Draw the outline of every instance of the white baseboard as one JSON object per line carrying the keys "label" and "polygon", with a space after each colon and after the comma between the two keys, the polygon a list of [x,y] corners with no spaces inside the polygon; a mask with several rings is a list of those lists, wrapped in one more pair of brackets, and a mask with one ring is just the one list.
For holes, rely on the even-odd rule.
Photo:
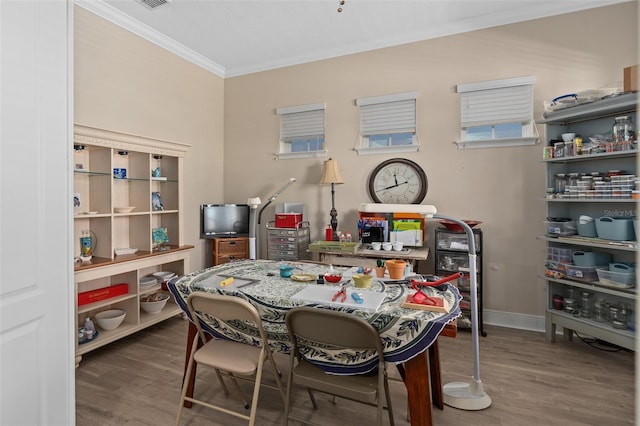
{"label": "white baseboard", "polygon": [[538,332],[545,332],[545,316],[539,316],[500,311],[490,310],[485,309],[483,312],[483,318],[484,324],[493,325],[503,327],[519,329]]}

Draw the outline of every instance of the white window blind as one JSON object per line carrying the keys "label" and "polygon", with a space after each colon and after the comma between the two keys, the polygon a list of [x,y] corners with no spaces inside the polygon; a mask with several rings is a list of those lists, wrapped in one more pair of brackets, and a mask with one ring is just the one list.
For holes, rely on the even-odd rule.
{"label": "white window blind", "polygon": [[360,129],[361,143],[355,148],[360,153],[405,152],[418,150],[416,134],[416,104],[417,92],[402,93],[366,98],[356,99],[356,105],[360,107]]}
{"label": "white window blind", "polygon": [[314,156],[318,156],[318,153],[325,154],[324,148],[325,126],[325,103],[279,108],[275,111],[280,117],[280,140],[278,154],[278,158],[298,158]]}
{"label": "white window blind", "polygon": [[361,106],[361,117],[360,122],[361,134],[364,136],[379,134],[415,132],[416,126],[416,103],[415,99],[367,105]]}
{"label": "white window blind", "polygon": [[525,122],[531,120],[533,115],[532,90],[532,85],[510,87],[476,91],[461,94],[461,121],[462,127],[485,125],[516,122]]}
{"label": "white window blind", "polygon": [[538,138],[533,118],[533,89],[534,77],[514,78],[459,85],[456,90],[460,93],[461,111],[461,141],[457,143],[459,148],[469,148],[526,145],[536,143]]}

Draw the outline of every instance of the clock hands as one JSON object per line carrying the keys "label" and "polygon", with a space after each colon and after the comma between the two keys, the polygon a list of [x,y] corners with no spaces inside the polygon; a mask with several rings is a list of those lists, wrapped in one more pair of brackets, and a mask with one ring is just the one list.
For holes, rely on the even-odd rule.
{"label": "clock hands", "polygon": [[396,184],[385,187],[386,188],[377,189],[376,192],[384,191],[390,189],[397,187],[404,184],[408,184],[408,181],[403,182],[399,183],[397,183],[397,178],[396,180]]}

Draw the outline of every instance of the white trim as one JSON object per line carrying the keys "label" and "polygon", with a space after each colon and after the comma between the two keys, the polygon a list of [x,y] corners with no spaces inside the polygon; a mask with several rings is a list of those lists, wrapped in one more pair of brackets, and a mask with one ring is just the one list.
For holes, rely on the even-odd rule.
{"label": "white trim", "polygon": [[526,330],[538,332],[545,332],[545,316],[523,314],[485,309],[483,312],[483,320],[485,325],[490,325],[516,329]]}
{"label": "white trim", "polygon": [[358,147],[354,148],[358,155],[390,154],[412,152],[417,152],[421,150],[419,145],[416,144],[414,145],[389,146],[383,147]]}
{"label": "white trim", "polygon": [[527,76],[525,77],[520,77],[497,80],[493,80],[481,82],[462,84],[456,86],[457,93],[461,93],[473,91],[486,90],[492,89],[535,84],[536,80],[536,76]]}
{"label": "white trim", "polygon": [[534,145],[539,142],[539,136],[534,136],[532,137],[509,138],[499,139],[456,141],[452,142],[457,145],[459,149],[490,148],[499,147],[517,146]]}
{"label": "white trim", "polygon": [[406,92],[380,96],[363,98],[358,98],[355,102],[356,106],[370,105],[375,104],[386,103],[406,100],[417,99],[418,95],[418,91],[414,91],[410,92]]}
{"label": "white trim", "polygon": [[200,54],[135,19],[134,19],[108,4],[104,1],[92,0],[73,0],[75,4],[119,26],[132,33],[141,37],[174,54],[222,78],[226,77],[226,69],[222,66],[212,61]]}
{"label": "white trim", "polygon": [[304,112],[320,110],[326,110],[326,103],[315,103],[317,104],[297,105],[299,106],[281,107],[276,109],[276,114],[280,115],[285,114],[297,113]]}
{"label": "white trim", "polygon": [[324,158],[328,156],[328,153],[325,149],[320,151],[315,151],[293,152],[289,152],[275,153],[275,158],[278,160],[296,159],[305,158]]}

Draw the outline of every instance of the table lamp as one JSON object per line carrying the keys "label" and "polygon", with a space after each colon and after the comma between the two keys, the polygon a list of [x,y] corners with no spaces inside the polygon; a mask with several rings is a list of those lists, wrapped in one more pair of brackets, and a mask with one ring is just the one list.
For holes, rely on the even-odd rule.
{"label": "table lamp", "polygon": [[323,163],[323,168],[320,185],[324,185],[331,184],[331,192],[332,208],[330,212],[331,219],[330,223],[333,233],[333,241],[338,241],[339,239],[337,235],[337,212],[335,208],[335,195],[334,184],[343,184],[344,181],[340,173],[337,161],[330,158]]}

